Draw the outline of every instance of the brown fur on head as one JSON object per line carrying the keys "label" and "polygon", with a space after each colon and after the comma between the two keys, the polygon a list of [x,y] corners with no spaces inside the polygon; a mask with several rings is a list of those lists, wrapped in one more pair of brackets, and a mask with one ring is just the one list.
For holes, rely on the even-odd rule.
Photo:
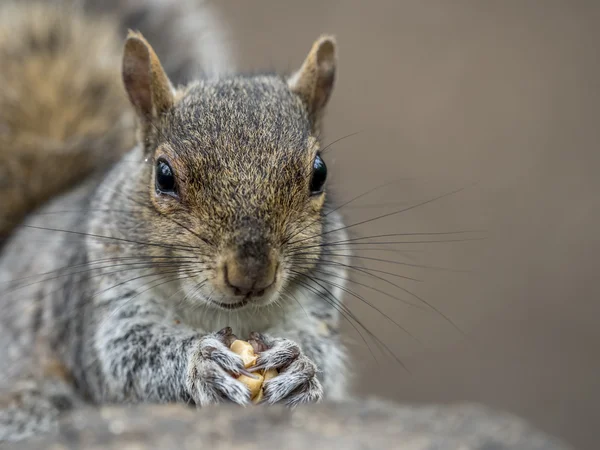
{"label": "brown fur on head", "polygon": [[[263,305],[276,301],[287,280],[310,269],[316,262],[323,224],[322,210],[326,196],[318,182],[325,172],[314,168],[320,160],[317,136],[320,118],[332,90],[335,71],[335,45],[332,38],[323,37],[316,41],[300,70],[290,78],[271,75],[239,76],[212,81],[200,81],[183,88],[174,89],[166,76],[154,51],[139,33],[129,33],[123,57],[123,79],[128,95],[138,114],[144,150],[152,165],[144,175],[153,209],[149,234],[167,243],[196,249],[198,276],[183,283],[191,289],[196,288],[196,298],[225,309],[241,308],[248,303]],[[310,256],[292,255],[311,245]]]}

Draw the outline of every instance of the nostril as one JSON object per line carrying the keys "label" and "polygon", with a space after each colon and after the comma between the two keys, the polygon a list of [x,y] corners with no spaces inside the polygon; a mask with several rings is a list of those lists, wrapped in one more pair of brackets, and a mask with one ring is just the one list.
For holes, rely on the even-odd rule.
{"label": "nostril", "polygon": [[228,281],[228,285],[233,291],[234,295],[239,296],[246,296],[252,293],[250,289],[246,289],[240,288],[229,282]]}
{"label": "nostril", "polygon": [[233,291],[234,295],[239,296],[245,296],[251,293],[251,284],[250,286],[245,278],[241,276],[235,265],[225,264],[223,270],[223,274],[226,285],[230,287]]}
{"label": "nostril", "polygon": [[266,263],[248,258],[240,258],[233,255],[227,258],[222,267],[223,282],[229,289],[232,294],[236,296],[259,297],[263,296],[268,289],[275,283],[277,265],[273,265],[270,261]]}

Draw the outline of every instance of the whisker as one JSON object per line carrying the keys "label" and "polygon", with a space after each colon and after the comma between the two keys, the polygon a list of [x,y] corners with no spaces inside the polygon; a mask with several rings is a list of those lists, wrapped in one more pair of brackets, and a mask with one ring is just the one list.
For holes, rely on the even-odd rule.
{"label": "whisker", "polygon": [[145,204],[134,199],[130,196],[126,196],[128,200],[140,206],[142,206],[168,220],[178,226],[203,242],[208,245],[212,245],[212,244],[192,230],[170,216],[162,212],[157,210],[151,206]]}
{"label": "whisker", "polygon": [[52,228],[30,225],[22,225],[22,227],[46,231],[58,232],[82,236],[87,237],[91,237],[100,239],[104,239],[131,244],[153,246],[170,249],[176,249],[184,251],[194,251],[198,249],[197,247],[185,245],[169,245],[150,242],[138,241],[122,238],[101,235],[90,233]]}
{"label": "whisker", "polygon": [[361,131],[359,131],[340,137],[327,145],[322,149],[320,151],[321,154],[325,154],[333,145],[341,141],[346,139],[357,135],[361,133]]}
{"label": "whisker", "polygon": [[198,293],[208,280],[208,278],[202,282],[195,286],[194,287],[191,291],[185,293],[184,297],[180,300],[180,304],[185,304],[185,302],[189,299],[193,299],[196,295],[196,293]]}
{"label": "whisker", "polygon": [[[203,271],[196,269],[192,269],[183,270],[179,269],[175,269],[170,271],[164,271],[164,272],[141,275],[127,280],[119,283],[96,293],[92,295],[91,299],[92,298],[105,293],[117,287],[119,287],[134,281],[152,276],[159,276],[172,274],[187,273],[193,273],[197,274]],[[148,267],[148,270],[155,268],[153,267]],[[140,270],[146,270],[145,268]]]}
{"label": "whisker", "polygon": [[380,262],[411,267],[418,268],[451,272],[458,273],[473,273],[473,270],[461,269],[455,269],[443,267],[426,265],[417,264],[379,258],[370,257],[359,255],[344,254],[325,252],[321,252],[320,254],[312,253],[299,252],[294,254],[294,256],[308,256],[317,257],[321,255],[328,256],[334,256]]}
{"label": "whisker", "polygon": [[[416,341],[420,343],[418,339],[416,338],[401,325],[396,321],[366,299],[355,292],[339,284],[334,283],[328,280],[321,278],[315,277],[311,275],[312,278],[337,288],[360,300],[367,305],[384,317]],[[297,275],[299,275],[302,273],[295,271],[291,271]]]}
{"label": "whisker", "polygon": [[[74,309],[71,316],[63,314],[63,315],[56,318],[56,320],[63,320],[61,321],[69,320],[81,313],[79,309]],[[65,283],[56,289],[46,294],[44,297],[48,297],[52,296],[61,290],[65,288]],[[152,274],[145,275],[145,277],[155,276],[159,276],[164,278],[165,273],[154,273]],[[116,286],[117,285],[108,288],[103,291],[97,292],[90,297],[90,299],[96,297],[94,296],[99,295],[105,291],[107,291]],[[130,301],[137,297],[141,293],[137,293],[139,294],[133,296],[126,299],[120,299],[120,301]],[[117,300],[113,298],[108,301],[103,303],[108,303]],[[193,272],[189,272],[191,273],[190,277],[196,276],[197,274]],[[123,285],[135,279],[131,279],[123,283],[119,285]],[[174,279],[170,281],[174,281],[178,278],[174,278]],[[145,292],[149,289],[147,289],[142,292]],[[137,280],[140,277],[136,277]],[[184,273],[186,271],[181,271]]]}
{"label": "whisker", "polygon": [[[365,344],[374,360],[378,363],[377,359],[375,356],[369,343],[363,334],[357,326],[359,326],[367,333],[369,333],[365,327],[348,308],[339,301],[332,293],[324,294],[314,287],[296,277],[293,281],[311,292],[315,294],[325,301],[337,311],[350,325],[359,335],[361,339]],[[310,278],[303,276],[309,280]]]}
{"label": "whisker", "polygon": [[74,214],[86,212],[106,212],[110,213],[119,212],[124,213],[139,212],[137,211],[128,209],[128,210],[107,209],[97,208],[81,208],[83,209],[69,210],[63,210],[41,211],[35,211],[29,214],[29,216],[44,216],[61,214],[69,214],[73,213]]}
{"label": "whisker", "polygon": [[[360,269],[354,266],[336,261],[319,258],[319,265],[335,265],[341,267],[347,268],[353,270],[368,271],[364,274],[375,276],[369,273],[372,272],[380,273],[412,281],[419,282],[423,282],[424,280],[393,273],[394,272],[389,272],[371,268],[363,267]],[[308,258],[295,258],[291,261],[297,260],[296,261],[302,262],[312,261]],[[385,278],[375,277],[379,279],[387,281]],[[333,256],[344,256],[336,254]],[[297,255],[292,255],[293,258]]]}
{"label": "whisker", "polygon": [[309,315],[301,303],[294,294],[290,291],[284,286],[282,289],[282,293],[286,295],[288,298],[292,298],[300,307],[305,314],[307,318],[308,319],[309,319]]}
{"label": "whisker", "polygon": [[452,239],[440,240],[424,240],[416,241],[412,240],[402,241],[389,241],[379,242],[381,241],[357,242],[369,239],[373,239],[404,236],[453,235],[461,234],[478,233],[484,232],[479,230],[462,230],[464,231],[442,232],[420,233],[396,233],[364,236],[317,244],[313,244],[304,246],[297,246],[296,249],[302,249],[320,247],[344,245],[355,245],[398,244],[422,243],[443,242],[460,242],[474,240],[481,240],[485,238],[468,238],[457,240]]}
{"label": "whisker", "polygon": [[467,188],[465,187],[460,188],[429,199],[399,210],[384,214],[348,225],[331,230],[326,231],[318,235],[307,237],[297,241],[292,242],[289,244],[293,244],[317,237],[318,236],[323,236],[332,233],[345,230],[381,219],[389,217],[432,203],[439,200],[456,194],[465,190]]}
{"label": "whisker", "polygon": [[157,281],[161,282],[154,284],[147,288],[141,291],[136,291],[135,295],[124,300],[121,305],[120,305],[106,317],[105,317],[101,323],[101,325],[105,323],[113,318],[124,308],[133,302],[133,300],[148,291],[157,287],[176,281],[178,281],[195,277],[198,274],[192,273],[191,275],[187,275],[183,277],[175,276],[177,277],[170,277],[165,281],[164,277]]}
{"label": "whisker", "polygon": [[314,220],[301,229],[295,233],[287,237],[283,242],[286,243],[296,236],[301,233],[314,224],[322,220],[323,217],[326,217],[335,212],[340,210],[355,201],[368,195],[377,190],[400,181],[401,180],[394,180],[382,184],[375,187],[343,203],[332,210],[331,210],[322,215],[324,216]]}
{"label": "whisker", "polygon": [[[138,263],[116,264],[99,268],[95,267],[84,270],[66,273],[65,274],[57,275],[30,283],[9,288],[2,292],[5,294],[17,291],[18,290],[44,282],[50,281],[69,276],[92,272],[97,270],[110,269],[121,266],[130,266],[134,265],[142,267],[131,267],[110,272],[106,272],[90,276],[90,278],[94,278],[98,276],[104,276],[119,273],[130,270],[140,270],[148,268],[161,267],[172,267],[173,262],[161,263],[147,263]],[[180,265],[191,264],[189,263],[180,263]]]}
{"label": "whisker", "polygon": [[[406,371],[410,373],[407,367],[389,347],[369,330],[364,325],[349,309],[333,296],[331,292],[319,282],[304,274],[300,275],[311,281],[319,286],[329,294],[331,300],[335,300],[340,308],[343,308],[348,315],[374,340],[377,344],[382,346]],[[353,325],[354,329],[360,334],[375,360],[377,361],[371,349],[361,332]],[[315,289],[313,292],[320,296],[321,298],[326,299],[326,297],[321,296],[319,291]],[[328,303],[333,306],[331,302]]]}
{"label": "whisker", "polygon": [[[401,302],[407,305],[420,310],[425,311],[426,309],[416,304],[407,301],[401,298],[395,296],[385,291],[378,289],[374,287],[339,275],[329,272],[318,269],[312,269],[313,272],[317,272],[345,280],[352,283],[365,287],[374,291],[382,294],[388,297]],[[369,273],[365,275],[370,275]]]}
{"label": "whisker", "polygon": [[[137,256],[106,258],[105,258],[78,264],[68,265],[55,270],[40,273],[18,278],[16,278],[2,282],[0,284],[7,284],[52,274],[60,272],[64,270],[88,266],[95,264],[110,262],[115,262],[129,260],[136,260],[151,259],[149,260],[160,259],[175,260],[175,262],[188,260],[193,261],[197,260],[197,257],[187,256],[164,256],[142,255]],[[66,275],[74,273],[69,271]],[[40,281],[46,281],[45,279]]]}
{"label": "whisker", "polygon": [[[464,336],[467,334],[459,328],[451,319],[437,308],[416,294],[401,286],[391,282],[391,281],[386,279],[382,277],[378,277],[382,280],[398,288],[420,301],[438,314],[448,323],[458,331]],[[360,271],[362,270],[354,267],[352,269]],[[377,277],[376,275],[370,274],[374,277]]]}

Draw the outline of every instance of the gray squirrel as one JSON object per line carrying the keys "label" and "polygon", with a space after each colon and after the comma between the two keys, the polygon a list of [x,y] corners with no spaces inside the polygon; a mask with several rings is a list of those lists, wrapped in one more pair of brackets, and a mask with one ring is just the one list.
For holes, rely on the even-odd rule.
{"label": "gray squirrel", "polygon": [[[331,246],[347,239],[343,223],[326,190],[327,167],[320,152],[321,121],[335,82],[337,45],[332,37],[320,36],[299,69],[289,76],[266,74],[240,75],[224,73],[181,84],[173,83],[149,42],[140,32],[130,31],[121,50],[120,24],[88,15],[88,8],[61,7],[58,3],[21,2],[3,5],[0,11],[0,85],[0,153],[4,168],[2,234],[6,239],[0,255],[0,440],[14,440],[56,430],[61,412],[81,404],[185,402],[199,407],[224,402],[250,404],[249,390],[232,375],[244,373],[243,361],[226,346],[235,337],[262,342],[257,368],[277,368],[281,374],[264,384],[265,403],[295,405],[348,396],[346,353],[339,334],[340,298],[345,285],[348,252],[336,253]],[[168,70],[186,80],[203,58],[186,56],[178,60],[163,43]],[[140,27],[145,36],[160,39],[160,34]],[[191,14],[202,15],[204,8],[193,8]],[[17,105],[7,93],[17,92]]]}

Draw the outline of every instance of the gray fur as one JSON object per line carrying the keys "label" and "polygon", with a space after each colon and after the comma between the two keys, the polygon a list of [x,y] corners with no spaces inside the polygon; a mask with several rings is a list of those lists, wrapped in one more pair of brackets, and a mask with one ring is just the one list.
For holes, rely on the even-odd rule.
{"label": "gray fur", "polygon": [[[265,401],[293,406],[326,398],[339,399],[346,396],[345,352],[339,338],[339,300],[345,278],[345,257],[328,255],[329,264],[320,259],[322,244],[345,239],[340,218],[320,196],[309,195],[312,161],[319,147],[313,117],[303,99],[289,88],[285,78],[273,75],[227,77],[196,82],[177,91],[174,106],[150,125],[142,143],[125,155],[109,172],[59,198],[31,216],[6,245],[0,258],[0,359],[0,381],[19,397],[15,381],[29,379],[36,385],[39,400],[4,410],[0,416],[0,436],[16,439],[28,433],[53,430],[59,409],[50,402],[46,380],[55,377],[76,402],[105,403],[178,402],[203,406],[222,402],[249,403],[249,390],[231,375],[242,371],[241,359],[227,348],[230,336],[222,330],[230,326],[241,340],[258,332],[267,346],[257,364],[279,369],[281,375],[265,383]],[[279,277],[275,288],[238,309],[231,311],[217,305],[230,297],[218,284],[219,260],[228,248],[238,249],[250,242],[259,242],[278,255]],[[180,188],[177,198],[157,193],[154,182],[156,160],[166,154],[172,162]],[[250,256],[258,259],[268,252],[253,249]]]}

